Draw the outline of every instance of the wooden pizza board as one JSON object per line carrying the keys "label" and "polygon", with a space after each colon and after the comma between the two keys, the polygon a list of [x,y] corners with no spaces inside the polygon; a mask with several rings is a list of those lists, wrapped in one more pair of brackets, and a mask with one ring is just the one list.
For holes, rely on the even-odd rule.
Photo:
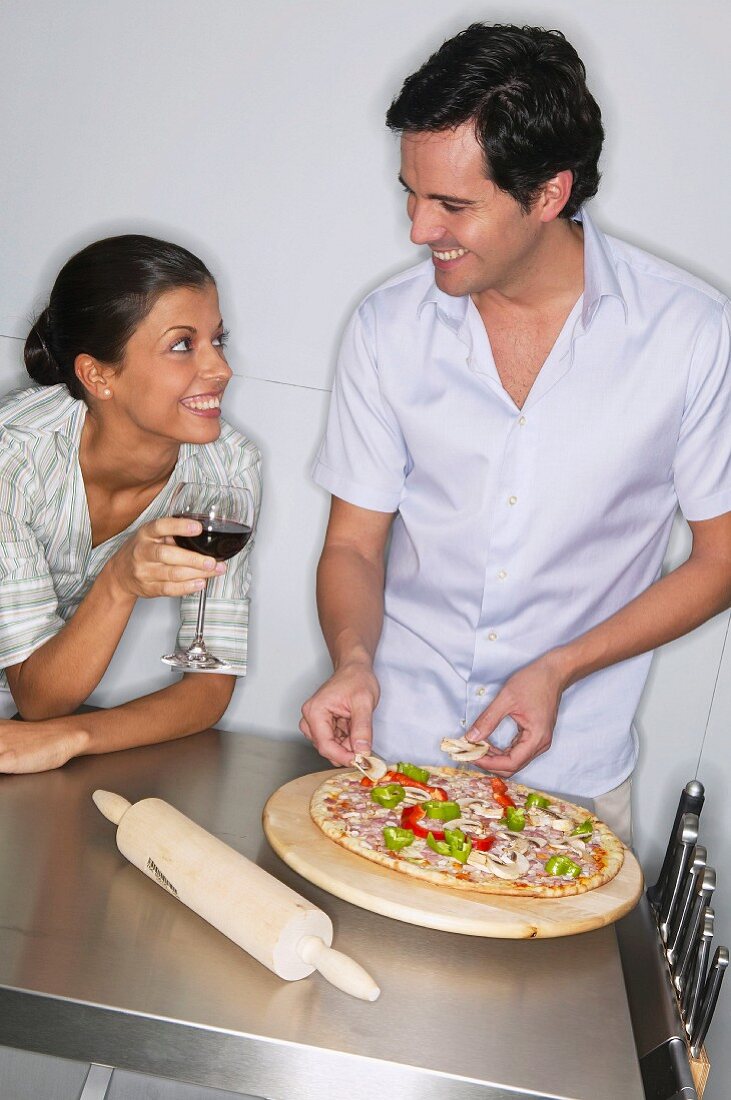
{"label": "wooden pizza board", "polygon": [[404,922],[466,935],[512,939],[560,937],[585,932],[614,922],[634,908],[643,890],[643,875],[635,856],[627,849],[621,871],[607,885],[580,895],[551,899],[493,896],[441,887],[399,874],[346,850],[327,837],[311,820],[308,804],[315,789],[333,772],[329,770],[300,777],[279,788],[269,799],[263,812],[263,826],[268,840],[279,857],[304,878],[337,897],[365,909]]}

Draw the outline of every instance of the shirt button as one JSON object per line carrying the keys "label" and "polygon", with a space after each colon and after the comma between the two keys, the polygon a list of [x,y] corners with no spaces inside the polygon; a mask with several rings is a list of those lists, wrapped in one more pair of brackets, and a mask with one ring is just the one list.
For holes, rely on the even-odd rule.
{"label": "shirt button", "polygon": [[463,727],[467,726],[466,725],[466,719],[462,719],[461,721],[460,719],[460,725]]}
{"label": "shirt button", "polygon": [[523,414],[519,419],[518,423],[519,423],[520,426],[523,426],[527,423],[526,418]]}
{"label": "shirt button", "polygon": [[486,688],[482,687],[481,687],[476,690],[476,695],[480,696],[484,696]]}
{"label": "shirt button", "polygon": [[489,641],[493,641],[497,640],[498,636],[496,632],[494,631],[490,631],[487,636]]}
{"label": "shirt button", "polygon": [[512,495],[508,498],[508,501],[509,505],[514,506],[517,502],[517,496],[513,495]]}
{"label": "shirt button", "polygon": [[508,575],[506,570],[504,569],[499,570],[499,571],[497,575],[498,579],[502,580],[506,579],[507,575]]}

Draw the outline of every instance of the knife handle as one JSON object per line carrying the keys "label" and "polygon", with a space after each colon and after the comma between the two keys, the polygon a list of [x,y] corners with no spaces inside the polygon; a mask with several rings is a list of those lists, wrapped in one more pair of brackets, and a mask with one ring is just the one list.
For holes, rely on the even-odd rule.
{"label": "knife handle", "polygon": [[703,931],[692,974],[683,998],[683,1012],[688,1038],[692,1035],[699,1016],[703,992],[706,983],[708,963],[714,931],[714,910],[709,907],[706,911],[704,919]]}
{"label": "knife handle", "polygon": [[670,873],[666,881],[658,917],[658,925],[663,943],[667,943],[674,914],[682,889],[694,846],[697,841],[699,820],[696,814],[686,813],[681,818],[676,839],[675,853]]}
{"label": "knife handle", "polygon": [[681,894],[668,930],[667,947],[667,958],[671,966],[675,965],[680,947],[683,939],[692,908],[694,899],[698,888],[698,879],[707,865],[707,849],[701,845],[696,845],[692,852],[689,866]]}
{"label": "knife handle", "polygon": [[674,984],[681,996],[685,990],[699,943],[700,933],[704,926],[705,913],[711,901],[716,884],[716,874],[714,868],[706,867],[696,883],[701,887],[697,892],[687,930],[681,947],[678,953],[674,970]]}
{"label": "knife handle", "polygon": [[703,1001],[698,1023],[697,1032],[691,1036],[691,1055],[694,1059],[699,1057],[700,1051],[711,1021],[723,978],[729,963],[729,950],[724,947],[718,947],[715,952],[708,979],[703,992]]}
{"label": "knife handle", "polygon": [[677,836],[681,820],[684,814],[689,812],[700,816],[704,801],[704,786],[699,780],[691,780],[686,785],[681,794],[673,826],[662,866],[656,883],[647,890],[647,898],[656,909],[660,906],[668,876],[673,862]]}

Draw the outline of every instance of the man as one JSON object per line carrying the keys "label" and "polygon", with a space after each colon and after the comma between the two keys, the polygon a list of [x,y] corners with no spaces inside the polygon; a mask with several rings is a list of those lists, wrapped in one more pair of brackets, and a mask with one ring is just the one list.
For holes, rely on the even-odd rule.
{"label": "man", "polygon": [[[655,648],[699,625],[731,603],[731,401],[728,300],[701,281],[598,230],[582,205],[596,192],[603,134],[599,109],[587,89],[583,64],[559,31],[475,24],[449,41],[408,80],[387,114],[388,125],[401,134],[402,172],[413,243],[428,246],[432,258],[386,282],[360,304],[343,340],[326,436],[315,465],[314,479],[332,493],[332,510],[318,574],[318,607],[335,674],[304,704],[301,730],[333,764],[346,764],[371,746],[385,758],[447,763],[438,746],[444,735],[491,741],[479,766],[536,786],[595,798],[598,815],[629,838],[629,780],[638,752],[632,721]],[[688,561],[661,579],[661,564],[678,504],[691,527],[694,545]]]}

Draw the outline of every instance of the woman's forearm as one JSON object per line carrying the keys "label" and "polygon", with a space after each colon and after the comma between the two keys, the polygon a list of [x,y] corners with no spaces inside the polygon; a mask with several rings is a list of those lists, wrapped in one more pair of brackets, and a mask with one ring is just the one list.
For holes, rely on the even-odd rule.
{"label": "woman's forearm", "polygon": [[80,755],[103,753],[180,738],[207,729],[219,720],[229,704],[236,680],[234,676],[190,673],[172,685],[114,708],[86,713],[63,721],[75,721],[86,734],[86,744]]}
{"label": "woman's forearm", "polygon": [[115,751],[179,738],[207,729],[219,720],[229,703],[236,678],[226,675],[203,675],[189,674],[180,681],[149,695],[111,709],[33,722],[0,721],[0,773],[24,773],[50,770],[61,766],[74,757]]}
{"label": "woman's forearm", "polygon": [[71,714],[85,701],[98,685],[107,669],[128,622],[136,601],[135,597],[119,588],[108,563],[96,579],[69,622],[53,637],[33,652],[25,661],[6,670],[9,684],[16,706],[25,720],[39,720]]}

